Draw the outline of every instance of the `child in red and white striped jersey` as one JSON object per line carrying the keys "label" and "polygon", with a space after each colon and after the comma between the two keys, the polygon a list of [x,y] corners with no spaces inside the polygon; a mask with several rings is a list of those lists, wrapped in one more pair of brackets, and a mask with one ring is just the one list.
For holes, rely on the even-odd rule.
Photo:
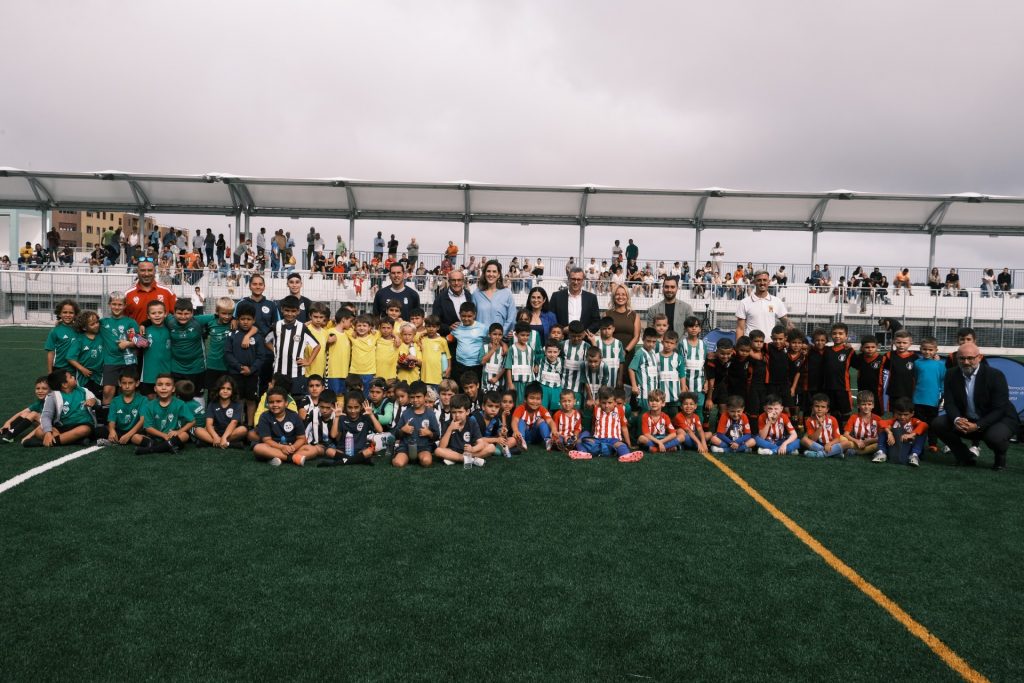
{"label": "child in red and white striped jersey", "polygon": [[613,390],[609,387],[601,387],[598,394],[598,405],[594,410],[592,433],[582,434],[578,450],[568,452],[572,459],[589,459],[594,456],[617,456],[620,462],[634,462],[643,458],[642,451],[630,451],[628,430],[624,410],[616,405]]}
{"label": "child in red and white striped jersey", "polygon": [[888,423],[875,412],[875,396],[871,390],[860,390],[857,396],[857,412],[848,419],[842,436],[847,457],[852,457],[856,455],[885,455],[885,451],[880,442]]}
{"label": "child in red and white striped jersey", "polygon": [[641,433],[638,438],[638,445],[647,447],[650,452],[665,452],[677,450],[679,445],[671,419],[662,410],[665,403],[665,392],[660,389],[654,389],[649,393],[648,400],[649,410],[641,416],[640,429]]}
{"label": "child in red and white striped jersey", "polygon": [[551,446],[548,450],[568,451],[575,449],[582,429],[582,417],[575,407],[575,393],[569,389],[562,389],[560,396],[560,410],[556,411],[553,417],[557,430],[558,437],[551,440]]}

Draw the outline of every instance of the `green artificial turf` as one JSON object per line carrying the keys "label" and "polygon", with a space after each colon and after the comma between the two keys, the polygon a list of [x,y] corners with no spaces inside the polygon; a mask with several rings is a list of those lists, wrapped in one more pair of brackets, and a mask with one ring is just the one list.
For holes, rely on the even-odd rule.
{"label": "green artificial turf", "polygon": [[[0,634],[0,679],[104,679],[597,680],[959,679],[929,649],[815,555],[708,461],[695,454],[661,454],[628,466],[607,460],[580,462],[537,451],[470,471],[454,467],[271,468],[240,452],[190,448],[183,455],[135,458],[128,449],[106,448],[49,471],[0,495]],[[931,457],[919,469],[866,462],[730,455],[721,458],[760,492],[993,681],[1024,678],[1019,651],[1024,586],[1016,570],[1023,558],[1020,447],[1015,447],[1007,472],[952,468],[948,456]],[[0,405],[7,414],[27,403],[38,367],[26,356],[13,361]],[[75,449],[31,450],[0,446],[0,481]]]}

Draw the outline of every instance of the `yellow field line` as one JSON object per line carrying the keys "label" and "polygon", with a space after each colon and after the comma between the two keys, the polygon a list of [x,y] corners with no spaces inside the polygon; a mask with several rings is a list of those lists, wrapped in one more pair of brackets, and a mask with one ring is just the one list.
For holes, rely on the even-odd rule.
{"label": "yellow field line", "polygon": [[835,555],[783,512],[776,507],[729,467],[711,454],[703,456],[710,461],[768,512],[773,517],[780,522],[838,573],[848,580],[887,612],[911,633],[926,644],[946,664],[967,681],[980,683],[989,681],[986,677],[971,667],[967,662],[880,590],[862,577],[853,569]]}

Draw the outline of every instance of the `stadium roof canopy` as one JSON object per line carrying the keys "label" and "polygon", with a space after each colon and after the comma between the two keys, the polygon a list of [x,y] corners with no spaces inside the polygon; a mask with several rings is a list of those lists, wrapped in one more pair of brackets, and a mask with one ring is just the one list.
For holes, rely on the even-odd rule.
{"label": "stadium roof canopy", "polygon": [[1024,197],[989,196],[972,193],[948,195],[897,195],[838,190],[813,193],[744,191],[720,188],[689,190],[632,189],[597,186],[521,186],[484,184],[465,181],[445,183],[381,182],[337,178],[317,179],[284,179],[245,177],[221,173],[187,176],[134,174],[116,171],[85,173],[39,172],[0,167],[0,208],[36,210],[108,210],[140,213],[230,215],[247,220],[252,216],[336,218],[354,220],[448,221],[464,223],[467,235],[470,223],[560,224],[580,226],[581,253],[585,226],[598,225],[695,228],[698,242],[702,229],[727,229],[805,231],[896,232],[930,234],[933,240],[939,234],[1024,236]]}

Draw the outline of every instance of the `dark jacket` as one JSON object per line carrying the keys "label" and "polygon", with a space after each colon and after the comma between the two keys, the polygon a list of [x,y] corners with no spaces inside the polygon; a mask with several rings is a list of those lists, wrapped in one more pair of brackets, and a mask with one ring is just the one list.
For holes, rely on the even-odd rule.
{"label": "dark jacket", "polygon": [[240,366],[246,365],[257,375],[264,364],[270,353],[266,347],[263,335],[258,332],[251,338],[249,348],[242,348],[242,341],[247,333],[241,330],[234,330],[225,341],[224,354],[224,360],[229,374],[241,374]]}
{"label": "dark jacket", "polygon": [[[1002,422],[1014,431],[1018,428],[1019,420],[1013,405],[1010,401],[1007,381],[1002,372],[989,366],[979,365],[974,386],[974,402],[977,414],[979,431],[983,432],[996,423]],[[948,418],[951,423],[960,417],[967,417],[967,401],[965,383],[963,373],[959,367],[947,370],[944,383],[944,405]]]}
{"label": "dark jacket", "polygon": [[[598,300],[595,294],[587,291],[581,291],[581,315],[580,319],[585,328],[591,331],[597,331],[599,322],[602,315],[598,305]],[[552,294],[549,301],[549,310],[554,313],[559,325],[564,326],[569,324],[568,315],[568,289],[561,289]]]}
{"label": "dark jacket", "polygon": [[[438,291],[434,298],[432,313],[440,319],[442,331],[448,330],[452,324],[460,322],[459,312],[449,295],[450,289],[446,287]],[[471,302],[474,300],[464,287],[462,294],[462,299],[467,302]]]}

